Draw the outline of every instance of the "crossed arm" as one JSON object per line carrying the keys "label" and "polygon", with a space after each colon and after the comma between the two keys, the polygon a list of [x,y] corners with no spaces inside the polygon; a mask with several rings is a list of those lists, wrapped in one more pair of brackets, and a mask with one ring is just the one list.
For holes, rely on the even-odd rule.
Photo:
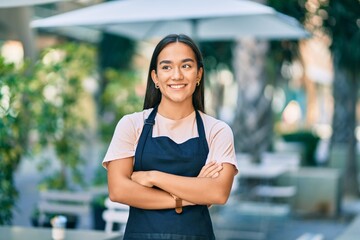
{"label": "crossed arm", "polygon": [[[187,177],[179,176],[158,171],[145,171],[133,172],[133,157],[112,161],[108,165],[108,180],[109,196],[112,201],[120,202],[135,207],[145,209],[165,209],[174,208],[174,199],[170,194],[176,195],[183,200],[183,206],[198,204],[206,205],[215,204],[224,204],[227,200],[230,192],[234,176],[236,172],[234,165],[225,163],[221,165],[212,162],[205,165],[197,177]],[[158,188],[153,188],[154,185]]]}

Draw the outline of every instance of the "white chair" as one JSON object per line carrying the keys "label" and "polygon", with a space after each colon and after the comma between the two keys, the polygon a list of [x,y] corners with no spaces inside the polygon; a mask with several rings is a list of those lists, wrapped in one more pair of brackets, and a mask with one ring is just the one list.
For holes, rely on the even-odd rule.
{"label": "white chair", "polygon": [[39,210],[40,214],[40,224],[45,220],[45,214],[71,214],[75,215],[79,217],[81,226],[79,228],[90,228],[90,223],[89,221],[91,212],[90,203],[93,195],[89,192],[75,192],[63,191],[49,190],[47,191],[40,191],[40,200],[37,206]]}
{"label": "white chair", "polygon": [[105,232],[109,233],[113,232],[113,227],[114,223],[116,223],[120,224],[120,233],[124,233],[129,214],[129,206],[120,203],[114,202],[113,202],[108,198],[106,198],[105,202],[105,206],[107,209],[103,212],[102,216],[105,222]]}

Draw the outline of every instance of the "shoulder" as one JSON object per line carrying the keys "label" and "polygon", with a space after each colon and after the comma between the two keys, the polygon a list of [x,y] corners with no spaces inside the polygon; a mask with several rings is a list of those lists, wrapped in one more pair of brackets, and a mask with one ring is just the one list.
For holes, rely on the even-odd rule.
{"label": "shoulder", "polygon": [[228,124],[224,121],[215,118],[206,114],[201,114],[204,124],[204,126],[209,147],[208,161],[213,160],[222,163],[229,163],[233,165],[237,168],[235,156],[234,137],[232,130]]}
{"label": "shoulder", "polygon": [[144,121],[149,115],[152,109],[147,109],[137,112],[130,113],[125,115],[119,120],[118,124],[124,124],[139,125],[143,125]]}
{"label": "shoulder", "polygon": [[209,115],[202,112],[200,112],[200,114],[204,123],[204,125],[205,131],[213,134],[220,132],[225,132],[232,135],[232,130],[229,125],[225,122]]}
{"label": "shoulder", "polygon": [[149,115],[152,109],[148,109],[141,111],[127,114],[122,117],[118,122],[116,128],[117,130],[128,131],[133,131],[138,132],[138,129],[142,129],[145,120]]}

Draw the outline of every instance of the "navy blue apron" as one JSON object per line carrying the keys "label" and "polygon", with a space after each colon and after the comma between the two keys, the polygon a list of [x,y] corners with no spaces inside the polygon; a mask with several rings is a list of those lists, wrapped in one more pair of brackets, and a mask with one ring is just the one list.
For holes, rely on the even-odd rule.
{"label": "navy blue apron", "polygon": [[[164,172],[183,176],[196,177],[205,164],[209,150],[205,135],[203,123],[199,113],[196,110],[196,120],[198,133],[199,137],[192,138],[183,143],[178,144],[168,137],[163,136],[152,138],[152,131],[157,111],[157,107],[155,107],[146,120],[143,128],[135,154],[134,171],[158,170]],[[183,213],[177,214],[174,209],[154,210],[147,210],[131,207],[124,237],[125,240],[143,239],[164,240],[162,239],[181,240],[215,240],[212,224],[207,206],[203,205],[183,207]]]}

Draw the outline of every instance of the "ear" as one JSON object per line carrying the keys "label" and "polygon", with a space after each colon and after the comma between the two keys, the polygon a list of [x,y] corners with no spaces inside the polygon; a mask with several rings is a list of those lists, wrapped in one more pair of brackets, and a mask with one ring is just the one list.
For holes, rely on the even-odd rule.
{"label": "ear", "polygon": [[158,78],[155,70],[152,70],[151,73],[151,77],[155,85],[157,85],[158,81]]}
{"label": "ear", "polygon": [[197,74],[197,79],[199,79],[199,81],[200,81],[203,75],[203,67],[200,67]]}

